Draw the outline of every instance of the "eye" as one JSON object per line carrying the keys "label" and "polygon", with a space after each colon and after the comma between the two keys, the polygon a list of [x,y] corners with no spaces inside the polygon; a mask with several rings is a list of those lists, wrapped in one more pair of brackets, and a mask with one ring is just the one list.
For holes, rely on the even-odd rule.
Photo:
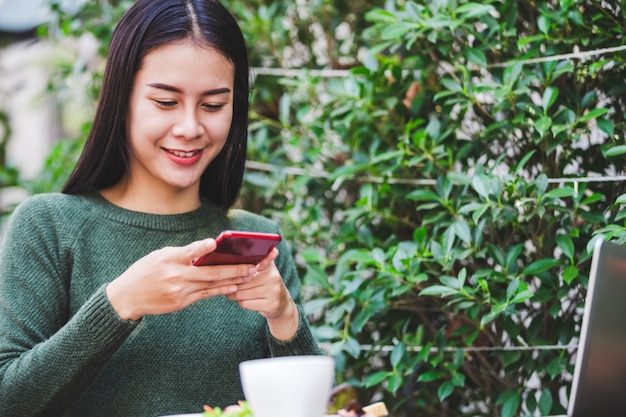
{"label": "eye", "polygon": [[156,102],[158,106],[164,108],[169,108],[174,107],[177,103],[176,101],[158,100],[154,100],[155,104]]}
{"label": "eye", "polygon": [[219,104],[206,103],[201,106],[206,110],[212,112],[217,111],[224,107],[224,104],[221,103]]}

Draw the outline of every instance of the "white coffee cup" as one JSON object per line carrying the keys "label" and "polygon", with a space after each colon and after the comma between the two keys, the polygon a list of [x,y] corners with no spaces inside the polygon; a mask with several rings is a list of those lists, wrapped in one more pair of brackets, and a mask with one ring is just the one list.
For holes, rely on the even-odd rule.
{"label": "white coffee cup", "polygon": [[330,393],[334,382],[335,364],[333,357],[317,355],[301,355],[251,360],[240,363],[239,368],[244,395],[255,417],[321,417],[325,415],[330,398]]}

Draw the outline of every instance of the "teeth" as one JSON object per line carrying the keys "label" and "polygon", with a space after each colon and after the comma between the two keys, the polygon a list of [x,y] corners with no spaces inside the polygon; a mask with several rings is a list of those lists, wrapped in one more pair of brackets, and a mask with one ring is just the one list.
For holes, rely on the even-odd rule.
{"label": "teeth", "polygon": [[194,155],[196,153],[194,152],[185,152],[172,150],[171,153],[179,157],[190,157]]}

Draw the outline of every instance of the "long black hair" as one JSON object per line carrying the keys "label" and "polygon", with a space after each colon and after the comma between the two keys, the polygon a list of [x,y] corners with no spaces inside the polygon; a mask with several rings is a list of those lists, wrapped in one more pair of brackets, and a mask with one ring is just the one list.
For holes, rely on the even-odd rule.
{"label": "long black hair", "polygon": [[233,119],[225,146],[202,174],[200,182],[200,194],[225,210],[234,204],[241,188],[244,173],[247,144],[249,99],[249,68],[247,51],[243,35],[236,21],[229,11],[218,0],[138,0],[124,15],[114,30],[109,49],[100,98],[92,126],[82,153],[62,192],[70,194],[81,194],[93,189],[102,189],[118,183],[126,173],[128,168],[129,154],[125,123],[135,76],[142,64],[144,57],[155,48],[187,38],[216,50],[234,65]]}

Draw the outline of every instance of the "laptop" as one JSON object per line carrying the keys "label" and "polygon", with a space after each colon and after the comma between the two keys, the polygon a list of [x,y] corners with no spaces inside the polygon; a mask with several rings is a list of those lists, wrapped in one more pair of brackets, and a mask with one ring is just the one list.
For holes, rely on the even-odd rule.
{"label": "laptop", "polygon": [[567,417],[626,417],[626,246],[599,239],[595,244],[590,271],[588,287],[582,322],[571,392],[568,405]]}

